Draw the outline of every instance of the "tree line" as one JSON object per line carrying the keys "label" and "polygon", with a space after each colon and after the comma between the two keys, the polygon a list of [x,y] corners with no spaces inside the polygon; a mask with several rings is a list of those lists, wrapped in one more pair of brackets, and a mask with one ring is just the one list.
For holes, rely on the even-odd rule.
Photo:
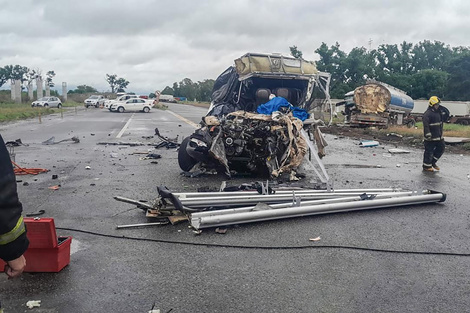
{"label": "tree line", "polygon": [[211,99],[212,90],[215,82],[213,79],[206,79],[202,81],[194,82],[190,78],[185,78],[179,82],[174,82],[172,86],[173,87],[167,86],[162,90],[161,94],[168,95],[172,95],[176,97],[185,97],[189,100],[193,100],[209,102]]}
{"label": "tree line", "polygon": [[[19,80],[23,84],[27,83],[24,87],[28,88],[34,80],[39,78],[43,79],[42,71],[38,69],[31,69],[25,66],[17,65],[7,65],[0,68],[0,87],[1,87],[10,80]],[[54,87],[53,77],[56,75],[54,71],[48,71],[45,76],[45,80],[46,84],[50,87]]]}
{"label": "tree line", "polygon": [[[330,93],[333,98],[342,98],[346,92],[353,90],[370,79],[381,81],[403,90],[414,99],[425,98],[435,95],[446,100],[470,100],[470,47],[452,47],[441,42],[425,40],[416,44],[409,43],[405,41],[400,44],[382,44],[376,49],[368,50],[363,47],[355,47],[348,53],[341,50],[339,43],[329,46],[324,42],[315,52],[320,56],[320,60],[316,62],[318,70],[330,73],[331,77]],[[290,47],[292,56],[298,52],[297,46]]]}

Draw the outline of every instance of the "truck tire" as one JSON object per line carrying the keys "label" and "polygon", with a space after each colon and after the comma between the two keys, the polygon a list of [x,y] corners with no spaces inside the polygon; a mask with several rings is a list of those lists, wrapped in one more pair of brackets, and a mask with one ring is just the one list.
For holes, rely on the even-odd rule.
{"label": "truck tire", "polygon": [[460,123],[462,125],[469,125],[469,121],[467,120],[461,120]]}
{"label": "truck tire", "polygon": [[414,128],[416,123],[415,120],[412,119],[410,120],[406,123],[407,128]]}
{"label": "truck tire", "polygon": [[190,138],[191,137],[186,137],[182,142],[179,149],[178,154],[178,163],[180,167],[183,171],[188,171],[192,169],[197,162],[198,161],[194,159],[187,153],[186,148],[189,142]]}

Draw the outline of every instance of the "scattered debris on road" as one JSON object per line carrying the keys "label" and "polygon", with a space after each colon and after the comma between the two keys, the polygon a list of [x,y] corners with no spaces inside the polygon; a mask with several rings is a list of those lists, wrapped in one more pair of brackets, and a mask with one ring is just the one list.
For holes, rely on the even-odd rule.
{"label": "scattered debris on road", "polygon": [[154,146],[157,148],[165,147],[168,149],[178,148],[180,145],[178,142],[178,134],[176,138],[171,138],[165,137],[161,135],[158,128],[155,128],[155,136],[156,136],[162,141]]}
{"label": "scattered debris on road", "polygon": [[40,307],[41,305],[41,300],[31,300],[27,302],[26,305],[29,309],[32,309],[36,307]]}
{"label": "scattered debris on road", "polygon": [[5,144],[5,146],[10,147],[27,146],[29,146],[28,144],[24,144],[21,139],[17,139],[14,141],[7,141]]}
{"label": "scattered debris on road", "polygon": [[388,152],[392,154],[407,154],[411,152],[408,150],[396,148],[392,148],[394,149],[389,149]]}
{"label": "scattered debris on road", "polygon": [[53,136],[47,140],[41,143],[44,145],[49,145],[58,144],[63,142],[67,142],[70,141],[74,143],[79,143],[80,141],[80,139],[79,138],[75,136],[71,138],[64,139],[56,142],[55,140],[55,136]]}
{"label": "scattered debris on road", "polygon": [[359,146],[362,147],[372,147],[379,146],[379,142],[374,140],[362,140],[361,142],[360,140]]}
{"label": "scattered debris on road", "polygon": [[313,242],[317,241],[320,241],[321,239],[321,237],[317,237],[315,238],[310,238],[309,241],[315,241]]}
{"label": "scattered debris on road", "polygon": [[153,153],[149,153],[144,157],[139,158],[139,160],[157,159],[160,159],[161,157],[161,155],[159,154]]}
{"label": "scattered debris on road", "polygon": [[27,217],[33,217],[43,215],[45,212],[45,210],[41,210],[43,209],[39,210],[38,212],[28,213],[24,215]]}
{"label": "scattered debris on road", "polygon": [[21,167],[16,163],[13,161],[11,161],[14,167],[14,171],[15,175],[37,175],[41,173],[45,173],[49,171],[49,170],[41,168],[25,168]]}

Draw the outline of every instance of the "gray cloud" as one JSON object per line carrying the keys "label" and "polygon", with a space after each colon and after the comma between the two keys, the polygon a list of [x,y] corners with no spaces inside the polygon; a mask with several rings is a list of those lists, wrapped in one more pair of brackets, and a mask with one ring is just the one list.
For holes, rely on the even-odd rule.
{"label": "gray cloud", "polygon": [[53,69],[57,74],[55,82],[67,81],[70,85],[87,84],[102,90],[109,89],[104,78],[106,73],[114,73],[131,81],[129,89],[138,92],[149,92],[162,88],[186,77],[196,81],[215,77],[232,63],[235,58],[249,51],[289,53],[289,46],[296,45],[303,51],[306,59],[317,59],[314,51],[323,41],[330,45],[338,41],[345,52],[359,45],[368,47],[368,41],[372,39],[372,49],[383,43],[419,42],[426,39],[442,41],[453,46],[468,45],[467,35],[470,31],[466,16],[470,8],[470,2],[453,0],[406,1],[402,0],[390,1],[365,0],[359,1],[323,0],[241,0],[237,1],[205,0],[194,1],[180,0],[167,1],[151,0],[80,1],[62,0],[32,0],[12,1],[0,0],[0,67],[9,64],[19,64],[48,71]]}

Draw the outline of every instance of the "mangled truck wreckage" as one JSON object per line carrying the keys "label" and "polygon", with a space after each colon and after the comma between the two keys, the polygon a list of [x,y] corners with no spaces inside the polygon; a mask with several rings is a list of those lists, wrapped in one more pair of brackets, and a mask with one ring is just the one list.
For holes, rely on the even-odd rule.
{"label": "mangled truck wreckage", "polygon": [[[249,172],[277,177],[284,173],[294,178],[295,172],[308,152],[313,148],[310,138],[315,138],[320,157],[324,156],[323,148],[326,144],[317,126],[323,125],[324,111],[325,105],[332,109],[328,93],[330,74],[318,72],[313,62],[274,54],[257,54],[249,53],[235,60],[235,65],[230,67],[217,78],[212,93],[212,103],[206,116],[202,118],[201,127],[182,141],[178,156],[179,166],[183,171],[215,169],[229,176],[237,172]],[[318,116],[310,115],[315,108]]]}

